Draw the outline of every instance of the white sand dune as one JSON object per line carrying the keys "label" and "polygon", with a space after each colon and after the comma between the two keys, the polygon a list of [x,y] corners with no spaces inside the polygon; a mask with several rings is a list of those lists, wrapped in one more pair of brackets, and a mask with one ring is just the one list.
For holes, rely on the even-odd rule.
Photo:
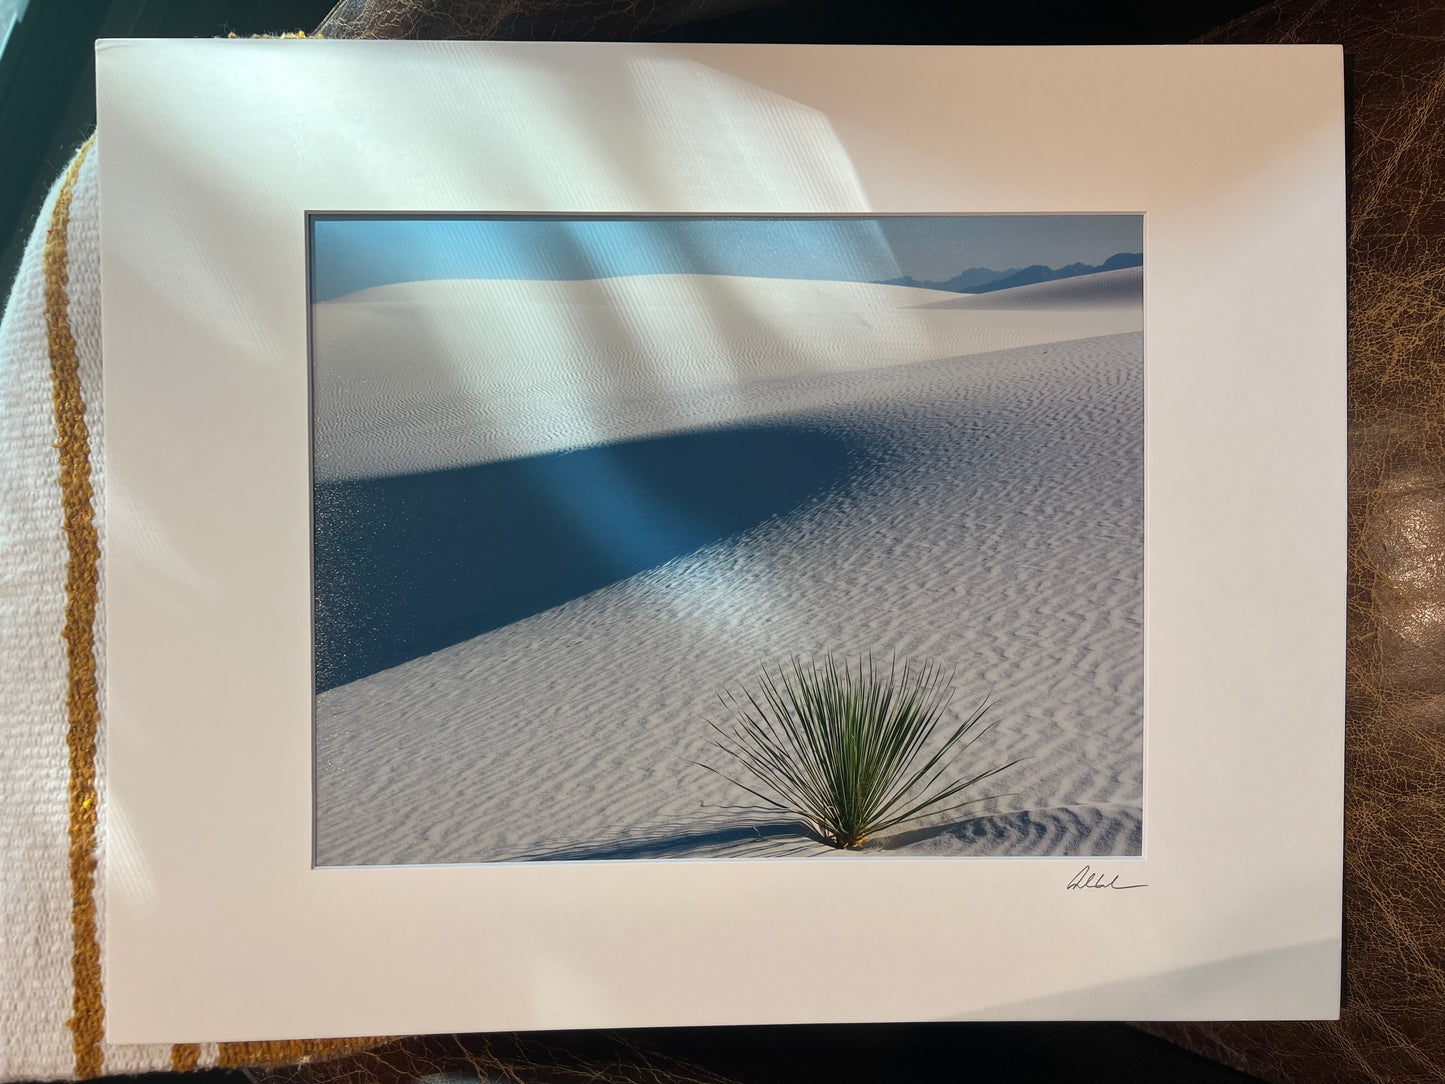
{"label": "white sand dune", "polygon": [[[975,296],[877,284],[715,276],[659,275],[576,281],[442,280],[379,286],[314,305],[316,476],[320,481],[386,476],[457,467],[738,421],[755,415],[813,409],[820,379],[844,373],[1139,330],[1142,325],[1141,276],[1132,269]],[[749,393],[761,381],[772,385],[764,395]]]}
{"label": "white sand dune", "polygon": [[[321,694],[317,701],[317,842],[321,864],[440,863],[535,858],[709,857],[820,854],[826,849],[698,762],[728,766],[709,745],[708,719],[719,718],[715,689],[752,680],[760,660],[832,650],[930,656],[958,669],[954,718],[991,692],[997,726],[971,748],[961,769],[1029,757],[979,790],[1007,797],[878,839],[879,854],[1138,854],[1142,774],[1143,358],[1137,308],[1106,299],[1097,310],[998,308],[969,330],[974,309],[943,309],[940,324],[908,324],[896,307],[869,309],[860,300],[888,295],[860,287],[848,331],[837,331],[837,308],[765,335],[773,284],[738,283],[758,307],[726,341],[758,340],[736,363],[755,387],[750,396],[698,398],[715,412],[742,403],[743,415],[866,432],[880,451],[873,469],[850,485],[754,529],[519,622]],[[462,449],[443,424],[421,425],[406,391],[396,412],[383,411],[389,392],[349,398],[336,415],[330,455],[353,455],[336,433],[389,433],[386,453],[367,465],[449,463]],[[506,376],[478,376],[471,408],[496,394],[526,397]],[[667,344],[651,337],[673,317],[665,310],[646,335],[619,334],[655,362]],[[444,410],[447,366],[455,345],[424,354],[439,369],[436,409]],[[677,364],[700,385],[727,374],[698,358]],[[548,395],[570,386],[572,360],[546,370]],[[466,446],[466,455],[499,454],[499,436]],[[929,357],[963,341],[972,356]],[[387,320],[356,319],[382,336]],[[405,391],[414,375],[384,378]],[[766,366],[774,340],[781,372]],[[554,283],[558,299],[581,288]],[[596,341],[595,326],[569,343]],[[599,310],[578,321],[616,320]]]}
{"label": "white sand dune", "polygon": [[1138,805],[1103,804],[1022,810],[974,817],[946,825],[900,830],[869,848],[880,852],[903,851],[911,855],[965,855],[979,857],[1033,857],[1067,855],[1126,856],[1142,854],[1142,811]]}
{"label": "white sand dune", "polygon": [[1104,307],[1137,308],[1142,299],[1143,283],[1142,267],[1133,267],[978,294],[953,295],[924,302],[924,307],[933,310],[966,310],[975,312],[1015,310],[1076,312]]}

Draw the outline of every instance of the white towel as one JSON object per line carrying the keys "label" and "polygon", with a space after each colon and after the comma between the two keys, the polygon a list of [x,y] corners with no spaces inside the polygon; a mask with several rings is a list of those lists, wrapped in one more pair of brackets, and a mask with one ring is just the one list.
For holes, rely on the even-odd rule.
{"label": "white towel", "polygon": [[[0,327],[0,1048],[0,1081],[73,1078],[161,1069],[294,1063],[374,1045],[374,1039],[119,1046],[103,1042],[104,830],[104,585],[90,540],[104,545],[101,373],[99,208],[95,151],[83,147],[49,194],[28,243]],[[83,502],[85,464],[94,496]],[[85,506],[93,509],[95,536],[90,535]],[[69,526],[63,502],[67,491],[73,503]],[[94,885],[85,884],[91,861],[96,863]],[[68,453],[71,470],[62,477],[62,459]],[[94,602],[94,623],[83,619]],[[67,607],[72,651],[67,652]],[[98,682],[86,680],[93,664]]]}

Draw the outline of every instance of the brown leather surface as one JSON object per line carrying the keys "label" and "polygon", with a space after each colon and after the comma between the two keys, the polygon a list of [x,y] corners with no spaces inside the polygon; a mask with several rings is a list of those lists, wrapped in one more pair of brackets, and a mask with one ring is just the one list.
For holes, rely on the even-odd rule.
{"label": "brown leather surface", "polygon": [[448,1076],[455,1081],[506,1082],[517,1084],[740,1084],[733,1079],[661,1052],[614,1032],[581,1032],[569,1034],[425,1036],[401,1039],[361,1054],[298,1065],[248,1069],[248,1075],[259,1084],[407,1084],[425,1077]]}
{"label": "brown leather surface", "polygon": [[1339,1022],[1145,1025],[1153,1033],[1278,1084],[1445,1082],[1445,7],[1437,1],[1281,0],[1206,37],[1211,42],[1342,43],[1349,79],[1350,535],[1345,884],[1345,1005]]}
{"label": "brown leather surface", "polygon": [[[1147,1024],[1144,1029],[1277,1084],[1425,1083],[1445,1081],[1445,4],[1430,0],[1280,0],[1204,38],[1223,43],[1343,43],[1350,75],[1350,533],[1346,841],[1346,1001],[1339,1022]],[[675,4],[664,0],[497,0],[344,0],[320,28],[329,36],[489,38],[627,37],[735,6],[727,0]],[[406,1039],[340,1062],[275,1072],[298,1084],[346,1084],[361,1080],[399,1080],[442,1071],[520,1079],[715,1080],[719,1077],[642,1052],[592,1054],[511,1037]]]}
{"label": "brown leather surface", "polygon": [[317,29],[328,38],[360,38],[544,40],[626,40],[655,36],[691,23],[745,9],[755,10],[779,6],[787,0],[341,0]]}

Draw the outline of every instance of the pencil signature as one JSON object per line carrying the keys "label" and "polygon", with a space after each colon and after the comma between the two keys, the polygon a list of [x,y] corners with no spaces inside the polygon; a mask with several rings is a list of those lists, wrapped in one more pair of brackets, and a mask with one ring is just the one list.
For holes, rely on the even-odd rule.
{"label": "pencil signature", "polygon": [[1118,874],[1105,881],[1105,873],[1092,871],[1090,865],[1085,865],[1076,873],[1066,886],[1066,890],[1087,889],[1108,889],[1123,890],[1136,888],[1147,887],[1146,883],[1118,885]]}

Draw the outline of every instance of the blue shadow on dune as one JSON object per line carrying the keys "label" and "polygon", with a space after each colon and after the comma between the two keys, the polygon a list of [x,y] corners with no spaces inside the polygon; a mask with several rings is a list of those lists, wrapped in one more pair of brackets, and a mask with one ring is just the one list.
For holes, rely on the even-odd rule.
{"label": "blue shadow on dune", "polygon": [[314,489],[314,595],[316,690],[335,687],[533,615],[783,515],[845,481],[868,457],[860,435],[799,426],[757,425],[677,434],[450,470],[371,480],[317,484]]}

